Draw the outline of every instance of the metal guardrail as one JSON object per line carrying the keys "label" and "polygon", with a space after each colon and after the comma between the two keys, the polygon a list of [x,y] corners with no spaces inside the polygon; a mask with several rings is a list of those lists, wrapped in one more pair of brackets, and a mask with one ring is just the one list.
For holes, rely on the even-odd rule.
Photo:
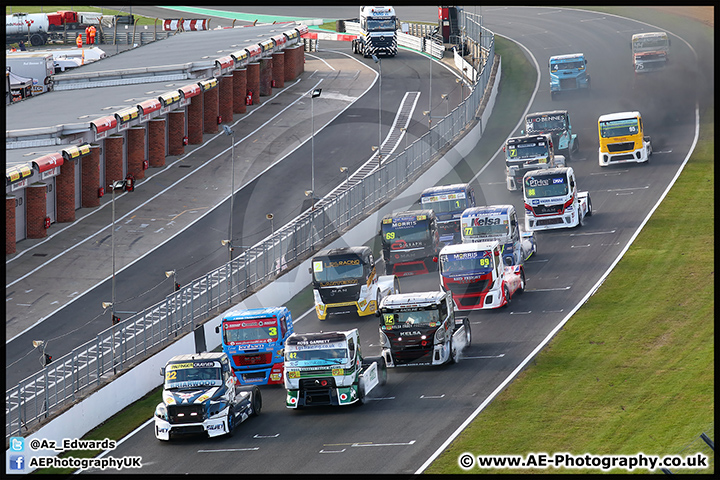
{"label": "metal guardrail", "polygon": [[[442,58],[445,50],[441,36],[440,38],[423,35],[405,34],[397,30],[397,42],[399,46],[403,46],[417,50],[421,52],[428,53],[437,58]],[[358,35],[362,32],[358,22],[344,21],[346,33]]]}
{"label": "metal guardrail", "polygon": [[[208,273],[168,296],[164,301],[152,306],[98,334],[96,339],[79,347],[6,391],[6,441],[10,436],[26,433],[60,410],[97,390],[119,373],[138,363],[214,316],[223,308],[250,295],[271,282],[285,271],[294,268],[337,237],[338,233],[358,223],[369,213],[391,199],[434,160],[438,152],[457,138],[470,122],[474,120],[489,81],[492,62],[486,61],[477,75],[477,81],[465,100],[403,151],[383,161],[383,165],[359,180],[355,178],[342,189],[336,189],[317,203],[315,210],[308,210],[228,263]],[[478,25],[476,30],[484,33],[478,39],[489,60],[494,57],[494,42],[492,33]]]}

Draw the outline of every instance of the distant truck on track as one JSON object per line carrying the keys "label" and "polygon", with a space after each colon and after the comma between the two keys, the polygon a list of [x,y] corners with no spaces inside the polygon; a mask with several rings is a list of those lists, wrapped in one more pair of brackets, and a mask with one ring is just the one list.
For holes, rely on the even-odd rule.
{"label": "distant truck on track", "polygon": [[666,32],[651,32],[647,33],[640,33],[632,35],[631,44],[634,70],[636,74],[645,73],[662,69],[667,65],[670,46],[670,38]]}
{"label": "distant truck on track", "polygon": [[599,146],[599,165],[603,167],[614,164],[627,163],[642,163],[647,162],[652,154],[651,138],[645,135],[642,117],[638,111],[632,111],[601,115],[598,120]]}
{"label": "distant truck on track", "polygon": [[591,86],[591,80],[590,76],[587,72],[587,60],[582,52],[573,54],[561,55],[550,57],[549,62],[551,99],[555,100],[557,95],[561,92],[580,90],[589,91]]}
{"label": "distant truck on track", "polygon": [[467,183],[455,184],[436,186],[425,189],[421,194],[420,202],[423,209],[430,209],[434,211],[437,219],[439,234],[439,239],[442,246],[455,243],[461,243],[460,221],[460,217],[465,208],[475,207],[474,189]]}

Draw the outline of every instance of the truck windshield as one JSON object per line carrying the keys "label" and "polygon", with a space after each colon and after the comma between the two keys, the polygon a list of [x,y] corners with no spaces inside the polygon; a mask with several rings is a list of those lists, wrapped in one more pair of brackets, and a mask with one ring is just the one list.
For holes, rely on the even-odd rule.
{"label": "truck windshield", "polygon": [[494,215],[495,216],[481,217],[473,217],[464,221],[463,226],[463,236],[497,236],[508,235],[509,231],[509,223],[507,218],[501,218],[500,216]]}
{"label": "truck windshield", "polygon": [[450,254],[445,254],[440,256],[440,260],[441,270],[443,274],[469,273],[488,273],[493,269],[492,254],[490,250],[482,250],[473,252]]}
{"label": "truck windshield", "polygon": [[577,70],[581,71],[585,69],[585,64],[583,60],[574,60],[568,61],[556,62],[551,64],[551,72],[556,72],[559,70]]}
{"label": "truck windshield", "polygon": [[564,196],[568,194],[568,185],[566,175],[559,172],[558,174],[529,176],[524,179],[524,191],[526,198],[540,198],[558,196]]}
{"label": "truck windshield", "polygon": [[548,147],[547,142],[542,141],[538,142],[533,142],[509,144],[506,149],[507,160],[512,161],[522,159],[537,157],[548,157]]}
{"label": "truck windshield", "polygon": [[439,321],[439,313],[437,309],[427,310],[404,311],[387,313],[383,313],[381,320],[381,325],[388,326],[436,326]]}
{"label": "truck windshield", "polygon": [[334,342],[320,345],[288,345],[285,349],[285,361],[292,366],[305,366],[346,363],[349,357],[348,352],[347,345],[341,342]]}
{"label": "truck windshield", "polygon": [[314,258],[313,263],[313,276],[316,282],[325,283],[329,282],[348,281],[362,279],[364,275],[363,265],[359,257],[352,255],[342,255],[338,256]]}
{"label": "truck windshield", "polygon": [[462,211],[468,207],[465,192],[458,192],[460,193],[442,194],[422,197],[421,201],[423,208],[430,209],[436,213],[446,213]]}
{"label": "truck windshield", "polygon": [[278,338],[278,323],[275,317],[255,319],[244,319],[223,322],[223,335],[224,343],[231,346],[240,345],[264,343],[274,343]]}
{"label": "truck windshield", "polygon": [[[164,389],[193,387],[204,386],[222,386],[222,381],[221,370],[217,362],[187,362],[189,363],[175,364],[168,365],[165,370],[165,378]],[[201,366],[203,365],[217,365],[215,366]]]}
{"label": "truck windshield", "polygon": [[367,23],[367,29],[372,32],[379,31],[396,31],[396,23],[394,19],[372,19],[368,18]]}
{"label": "truck windshield", "polygon": [[565,119],[564,115],[553,115],[549,116],[531,117],[526,120],[526,126],[528,134],[535,133],[542,133],[547,132],[560,131],[565,129]]}
{"label": "truck windshield", "polygon": [[400,219],[392,219],[392,223],[383,223],[381,228],[383,243],[391,246],[391,248],[405,248],[413,243],[423,242],[427,240],[429,236],[428,220],[417,221],[414,218],[410,220]]}
{"label": "truck windshield", "polygon": [[669,44],[668,37],[665,35],[661,36],[639,37],[633,38],[632,42],[633,52],[649,51],[654,50],[668,50]]}
{"label": "truck windshield", "polygon": [[600,133],[602,138],[607,138],[636,135],[639,131],[638,118],[631,118],[629,119],[623,119],[600,122]]}

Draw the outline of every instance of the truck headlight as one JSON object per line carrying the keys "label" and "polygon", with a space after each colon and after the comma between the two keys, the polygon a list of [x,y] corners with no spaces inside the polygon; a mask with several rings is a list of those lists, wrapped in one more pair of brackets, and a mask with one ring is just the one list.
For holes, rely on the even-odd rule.
{"label": "truck headlight", "polygon": [[391,346],[390,342],[386,335],[382,332],[380,332],[380,341],[381,347],[390,348]]}
{"label": "truck headlight", "polygon": [[162,419],[166,421],[168,420],[167,407],[163,404],[161,403],[157,405],[154,415],[158,418]]}
{"label": "truck headlight", "polygon": [[444,328],[440,327],[441,328],[438,328],[435,334],[435,342],[438,343],[444,343],[445,341],[445,332]]}

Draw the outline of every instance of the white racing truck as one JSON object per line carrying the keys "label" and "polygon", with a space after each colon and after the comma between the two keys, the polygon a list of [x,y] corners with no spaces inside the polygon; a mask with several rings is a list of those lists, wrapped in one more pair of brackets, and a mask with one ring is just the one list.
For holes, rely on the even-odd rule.
{"label": "white racing truck", "polygon": [[503,148],[505,154],[506,170],[506,181],[508,190],[513,191],[522,189],[522,180],[525,173],[531,170],[561,166],[565,166],[565,157],[561,155],[555,155],[553,142],[550,134],[534,134],[508,138]]}
{"label": "white racing truck", "polygon": [[347,331],[293,334],[287,340],[285,346],[284,373],[284,384],[287,392],[286,399],[287,408],[296,409],[307,406],[361,404],[365,402],[366,395],[379,385],[384,385],[387,380],[387,365],[382,357],[362,357],[358,329],[352,329]]}
{"label": "white racing truck", "polygon": [[352,40],[351,46],[353,53],[369,57],[373,55],[380,55],[395,56],[397,53],[397,33],[398,23],[393,6],[360,6],[359,22],[360,32],[358,38]]}
{"label": "white racing truck", "polygon": [[507,265],[522,265],[533,254],[537,252],[537,243],[535,233],[531,231],[526,233],[520,225],[514,205],[492,205],[475,207],[464,210],[461,217],[461,224],[462,242],[466,243],[490,241],[496,240],[500,243],[503,261]]}
{"label": "white racing truck", "polygon": [[378,314],[380,318],[380,342],[382,346],[382,355],[389,367],[428,365],[440,365],[448,363],[457,363],[462,351],[471,345],[471,332],[468,318],[455,316],[451,292],[433,291],[391,295],[383,299]]}
{"label": "white racing truck", "polygon": [[209,438],[226,434],[232,435],[235,426],[253,416],[259,415],[262,407],[262,396],[257,386],[241,387],[236,385],[236,379],[227,356],[224,352],[204,352],[206,353],[179,355],[171,358],[159,373],[165,378],[161,404],[157,405],[154,416],[155,424],[155,435],[159,440],[168,441],[175,435],[205,433]]}
{"label": "white racing truck", "polygon": [[583,225],[585,217],[592,215],[592,204],[588,191],[579,192],[576,182],[573,169],[568,167],[543,170],[534,170],[526,173],[523,182],[523,190],[525,209],[525,230],[530,231],[576,227]]}

